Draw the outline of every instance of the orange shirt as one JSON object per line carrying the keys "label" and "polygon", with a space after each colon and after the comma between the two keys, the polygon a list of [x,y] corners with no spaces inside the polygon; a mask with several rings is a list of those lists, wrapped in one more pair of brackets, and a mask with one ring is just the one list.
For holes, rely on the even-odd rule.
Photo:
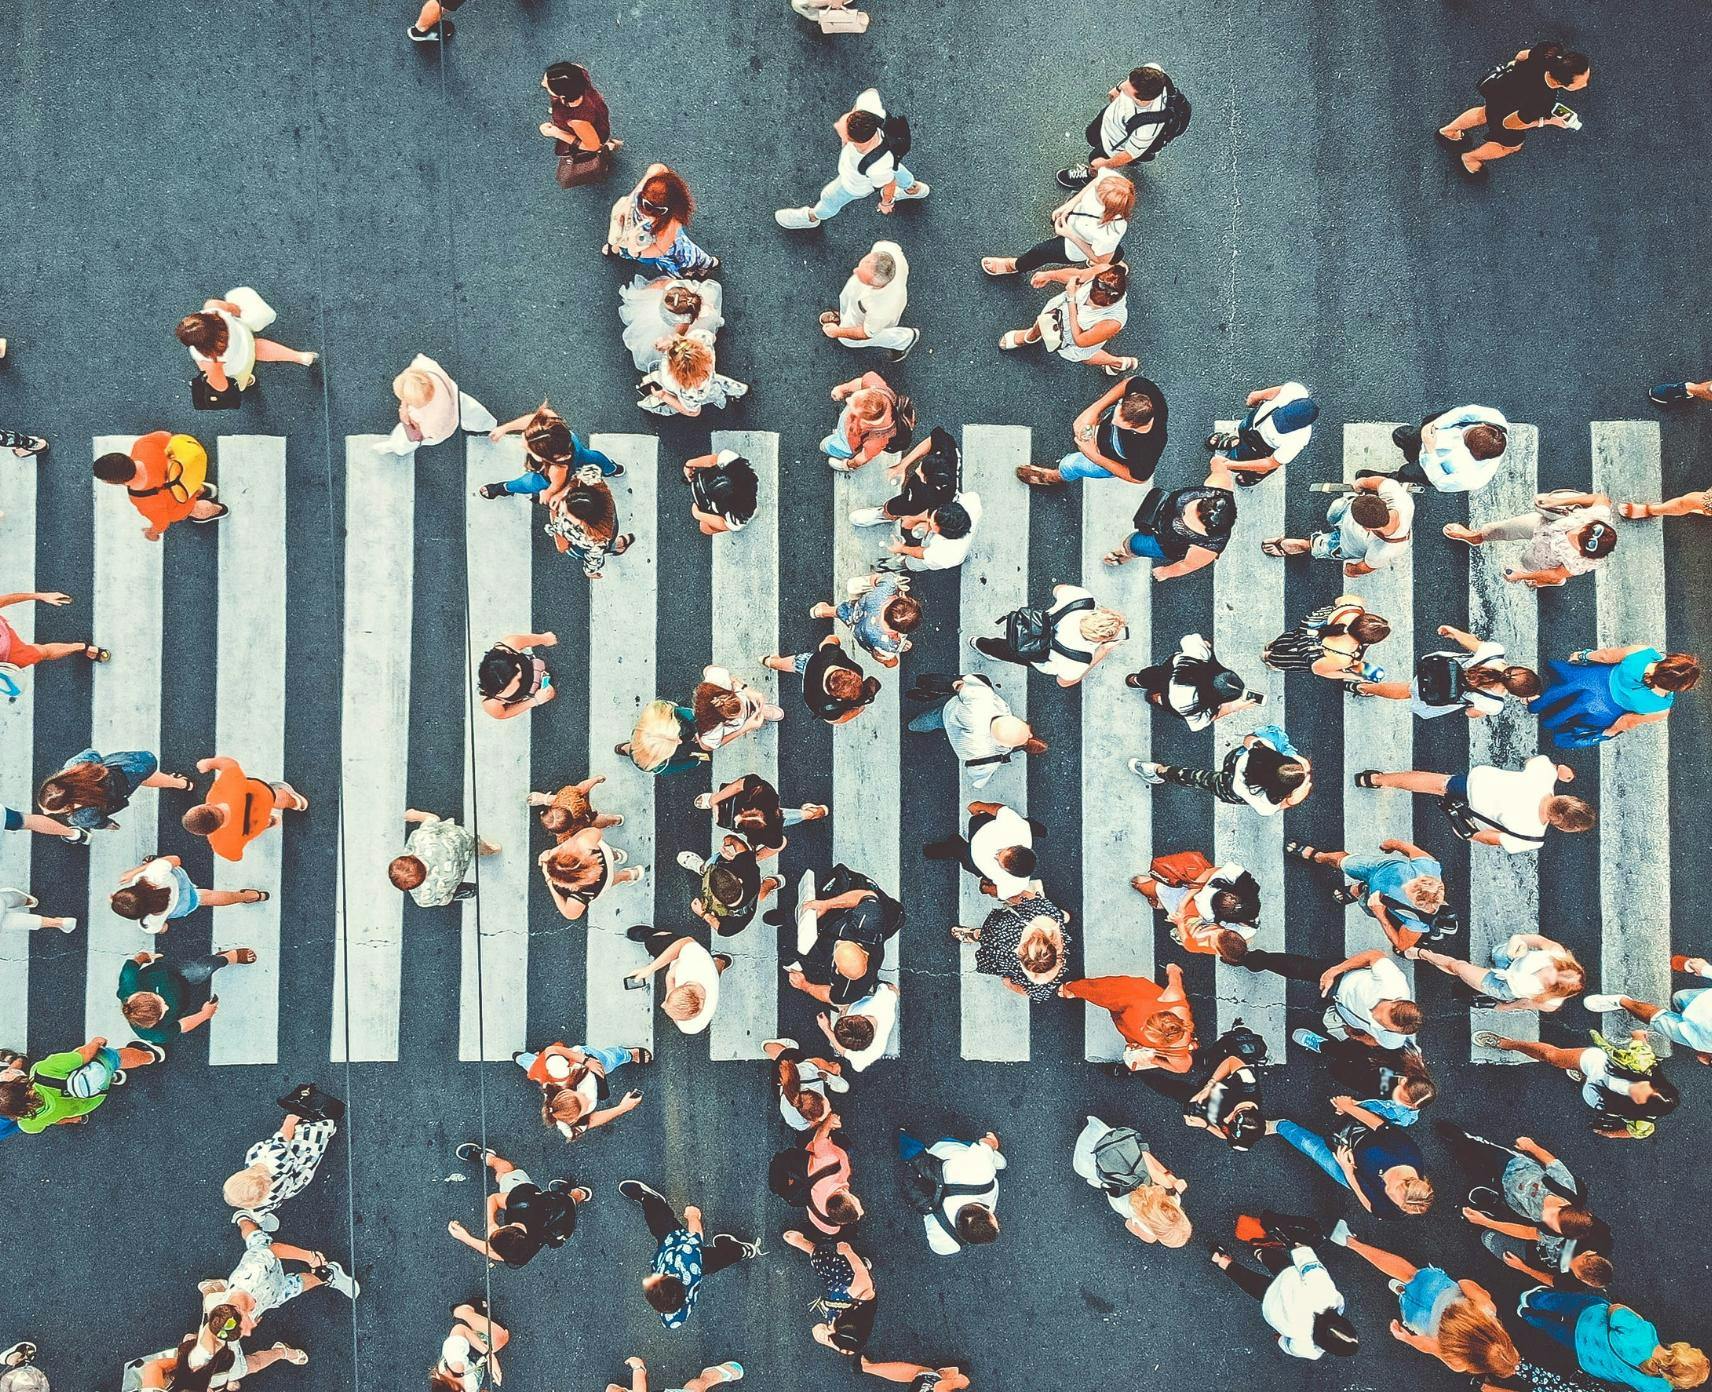
{"label": "orange shirt", "polygon": [[[136,474],[126,487],[132,503],[156,531],[163,531],[190,516],[206,473],[206,456],[197,445],[200,461],[183,457],[183,447],[169,455],[169,444],[176,438],[163,429],[140,437],[130,450],[130,457],[137,466]],[[182,502],[168,487],[169,479],[178,481],[187,495]],[[176,437],[186,441],[191,437]]]}
{"label": "orange shirt", "polygon": [[226,813],[226,820],[220,828],[206,838],[216,854],[231,861],[240,861],[246,845],[267,830],[276,807],[276,792],[268,782],[246,776],[237,765],[219,769],[206,800],[208,804],[222,808]]}
{"label": "orange shirt", "polygon": [[1071,981],[1064,985],[1065,994],[1109,1010],[1118,1031],[1131,1046],[1155,1048],[1158,1053],[1173,1060],[1173,1068],[1180,1057],[1185,1068],[1193,1048],[1192,1037],[1176,1048],[1168,1050],[1149,1044],[1145,1031],[1148,1021],[1163,1011],[1176,1015],[1192,1029],[1192,1019],[1188,1003],[1183,999],[1163,1000],[1169,990],[1144,977],[1109,976]]}

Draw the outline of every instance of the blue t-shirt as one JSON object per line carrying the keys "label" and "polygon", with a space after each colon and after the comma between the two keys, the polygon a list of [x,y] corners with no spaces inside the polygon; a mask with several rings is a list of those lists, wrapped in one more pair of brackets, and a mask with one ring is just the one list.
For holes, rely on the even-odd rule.
{"label": "blue t-shirt", "polygon": [[678,1277],[685,1289],[684,1303],[677,1311],[659,1316],[666,1328],[680,1328],[687,1322],[696,1302],[704,1265],[702,1237],[686,1228],[678,1228],[660,1240],[651,1268],[653,1272]]}
{"label": "blue t-shirt", "polygon": [[1406,1135],[1386,1125],[1361,1137],[1354,1146],[1354,1170],[1358,1188],[1371,1204],[1374,1217],[1384,1219],[1406,1218],[1410,1215],[1393,1203],[1384,1190],[1384,1175],[1396,1166],[1412,1166],[1420,1173],[1423,1168],[1423,1156],[1418,1146]]}
{"label": "blue t-shirt", "polygon": [[1659,1342],[1657,1328],[1632,1309],[1602,1299],[1582,1312],[1574,1328],[1575,1349],[1581,1368],[1590,1375],[1643,1392],[1671,1392],[1671,1385],[1665,1378],[1640,1372],[1639,1365],[1651,1357]]}
{"label": "blue t-shirt", "polygon": [[1443,866],[1437,859],[1429,856],[1412,859],[1400,856],[1388,856],[1371,860],[1347,859],[1341,868],[1348,879],[1366,884],[1367,894],[1379,893],[1388,901],[1386,907],[1393,917],[1420,931],[1429,931],[1430,926],[1415,910],[1404,892],[1404,886],[1414,879],[1425,876],[1443,878]]}
{"label": "blue t-shirt", "polygon": [[1644,684],[1643,678],[1647,667],[1663,659],[1664,654],[1654,648],[1646,648],[1631,654],[1609,669],[1609,689],[1612,700],[1627,711],[1638,714],[1653,714],[1671,709],[1674,701],[1674,693],[1656,691]]}

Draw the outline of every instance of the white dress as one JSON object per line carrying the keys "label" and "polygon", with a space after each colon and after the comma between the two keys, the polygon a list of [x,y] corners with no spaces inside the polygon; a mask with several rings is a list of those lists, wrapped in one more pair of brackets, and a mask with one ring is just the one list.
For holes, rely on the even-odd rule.
{"label": "white dress", "polygon": [[[641,382],[648,387],[658,387],[672,394],[683,404],[689,414],[698,414],[703,409],[723,407],[747,394],[749,386],[713,370],[707,381],[693,388],[680,384],[672,373],[668,364],[662,361],[657,367],[644,375]],[[643,410],[662,415],[680,414],[675,406],[649,396],[638,403]],[[712,349],[714,340],[712,334],[702,330],[692,330],[687,336],[704,342]]]}
{"label": "white dress", "polygon": [[[645,373],[659,367],[663,354],[654,345],[662,338],[681,332],[701,331],[711,338],[723,327],[722,288],[719,283],[711,280],[693,281],[663,277],[651,280],[639,274],[630,284],[620,288],[620,318],[624,325],[623,340],[638,371]],[[663,303],[665,295],[674,288],[688,290],[699,298],[702,308],[693,320],[666,312]]]}
{"label": "white dress", "polygon": [[205,370],[211,363],[218,362],[230,380],[241,390],[246,390],[253,382],[256,359],[255,348],[255,335],[270,326],[278,315],[251,287],[236,287],[223,298],[239,307],[240,315],[235,317],[223,309],[213,311],[227,324],[228,342],[225,351],[216,358],[210,358],[192,349],[190,353],[200,369]]}

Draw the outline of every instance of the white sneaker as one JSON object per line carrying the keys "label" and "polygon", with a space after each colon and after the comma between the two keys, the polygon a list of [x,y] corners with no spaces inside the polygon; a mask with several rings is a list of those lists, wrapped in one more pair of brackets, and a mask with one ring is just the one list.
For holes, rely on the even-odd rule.
{"label": "white sneaker", "polygon": [[908,191],[899,191],[895,196],[895,201],[918,201],[929,196],[931,189],[927,183],[918,179]]}
{"label": "white sneaker", "polygon": [[1162,785],[1164,781],[1161,771],[1164,766],[1157,762],[1138,759],[1130,759],[1127,765],[1130,771],[1147,783],[1153,785]]}
{"label": "white sneaker", "polygon": [[1590,994],[1583,997],[1582,1002],[1585,1008],[1592,1012],[1604,1013],[1623,1009],[1620,996],[1611,994]]}
{"label": "white sneaker", "polygon": [[76,931],[78,924],[77,918],[65,918],[60,925],[60,932],[69,934]]}
{"label": "white sneaker", "polygon": [[676,859],[680,866],[693,874],[700,875],[705,871],[706,863],[704,859],[692,852],[685,851],[679,853]]}
{"label": "white sneaker", "polygon": [[891,520],[886,517],[880,507],[870,507],[851,511],[848,518],[852,524],[859,527],[882,525],[888,524]]}
{"label": "white sneaker", "polygon": [[325,1268],[328,1274],[325,1279],[327,1285],[354,1300],[360,1295],[360,1284],[336,1262],[328,1261]]}
{"label": "white sneaker", "polygon": [[1336,1223],[1328,1235],[1328,1240],[1337,1246],[1347,1246],[1348,1240],[1353,1234],[1347,1222],[1340,1218]]}
{"label": "white sneaker", "polygon": [[779,226],[791,230],[804,230],[819,226],[820,220],[809,207],[778,209],[774,214],[775,221]]}

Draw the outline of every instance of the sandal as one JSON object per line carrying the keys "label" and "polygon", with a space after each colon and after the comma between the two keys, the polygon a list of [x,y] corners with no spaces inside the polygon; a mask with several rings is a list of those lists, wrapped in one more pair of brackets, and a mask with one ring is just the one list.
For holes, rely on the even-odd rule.
{"label": "sandal", "polygon": [[1454,137],[1446,135],[1443,130],[1435,131],[1435,139],[1444,149],[1460,154],[1466,146],[1467,140],[1466,133]]}
{"label": "sandal", "polygon": [[1380,771],[1369,769],[1356,773],[1353,778],[1353,785],[1359,788],[1376,789],[1380,787],[1376,780],[1380,775]]}
{"label": "sandal", "polygon": [[1293,840],[1287,840],[1284,845],[1284,850],[1287,855],[1299,858],[1305,861],[1311,861],[1317,853],[1316,848],[1308,844]]}
{"label": "sandal", "polygon": [[28,436],[23,444],[12,446],[12,452],[18,459],[25,459],[45,455],[51,446],[45,437]]}
{"label": "sandal", "polygon": [[1019,272],[1015,258],[993,257],[983,257],[980,264],[982,269],[987,275],[995,277],[1004,277],[1014,275]]}
{"label": "sandal", "polygon": [[1481,1047],[1490,1048],[1499,1048],[1501,1036],[1492,1031],[1482,1030],[1474,1033],[1471,1038],[1471,1042]]}
{"label": "sandal", "polygon": [[1478,544],[1476,538],[1480,535],[1475,530],[1459,523],[1452,522],[1444,524],[1440,531],[1448,539],[1470,545]]}
{"label": "sandal", "polygon": [[1123,376],[1137,371],[1139,366],[1139,359],[1132,356],[1120,357],[1114,364],[1102,365],[1101,369],[1107,376],[1114,377]]}
{"label": "sandal", "polygon": [[178,773],[167,773],[162,776],[178,780],[179,786],[178,790],[189,792],[194,790],[194,781],[190,776]]}
{"label": "sandal", "polygon": [[236,960],[234,964],[239,965],[252,965],[257,961],[257,955],[252,948],[243,947],[235,950]]}
{"label": "sandal", "polygon": [[653,1063],[655,1059],[654,1052],[649,1047],[637,1045],[629,1047],[632,1057],[631,1062],[640,1065],[648,1065]]}
{"label": "sandal", "polygon": [[1617,505],[1617,509],[1620,515],[1626,519],[1633,520],[1644,520],[1651,516],[1648,504],[1635,502],[1624,502]]}
{"label": "sandal", "polygon": [[243,895],[255,897],[247,897],[240,901],[246,904],[260,904],[269,901],[272,895],[267,891],[253,888],[242,891]]}
{"label": "sandal", "polygon": [[1285,539],[1281,537],[1263,539],[1260,543],[1260,549],[1263,554],[1270,557],[1281,558],[1285,556],[1282,544]]}
{"label": "sandal", "polygon": [[1125,548],[1119,548],[1107,553],[1103,558],[1103,563],[1108,566],[1117,567],[1127,564],[1134,558]]}
{"label": "sandal", "polygon": [[190,516],[187,520],[193,524],[204,525],[216,522],[229,515],[229,506],[218,502],[215,506],[217,510],[206,516]]}
{"label": "sandal", "polygon": [[1219,432],[1215,431],[1206,438],[1204,447],[1210,452],[1215,453],[1235,449],[1241,442],[1241,436],[1232,432]]}
{"label": "sandal", "polygon": [[962,925],[953,925],[950,930],[950,936],[956,941],[963,943],[977,943],[980,939],[980,930]]}
{"label": "sandal", "polygon": [[1027,345],[1026,331],[1015,330],[1004,333],[999,342],[999,346],[1002,351],[1009,351],[1022,348]]}
{"label": "sandal", "polygon": [[614,555],[624,555],[635,540],[634,534],[625,534],[615,539],[612,548]]}
{"label": "sandal", "polygon": [[1063,479],[1053,477],[1056,471],[1030,464],[1017,467],[1015,471],[1018,479],[1028,485],[1036,487],[1050,487],[1059,486]]}

